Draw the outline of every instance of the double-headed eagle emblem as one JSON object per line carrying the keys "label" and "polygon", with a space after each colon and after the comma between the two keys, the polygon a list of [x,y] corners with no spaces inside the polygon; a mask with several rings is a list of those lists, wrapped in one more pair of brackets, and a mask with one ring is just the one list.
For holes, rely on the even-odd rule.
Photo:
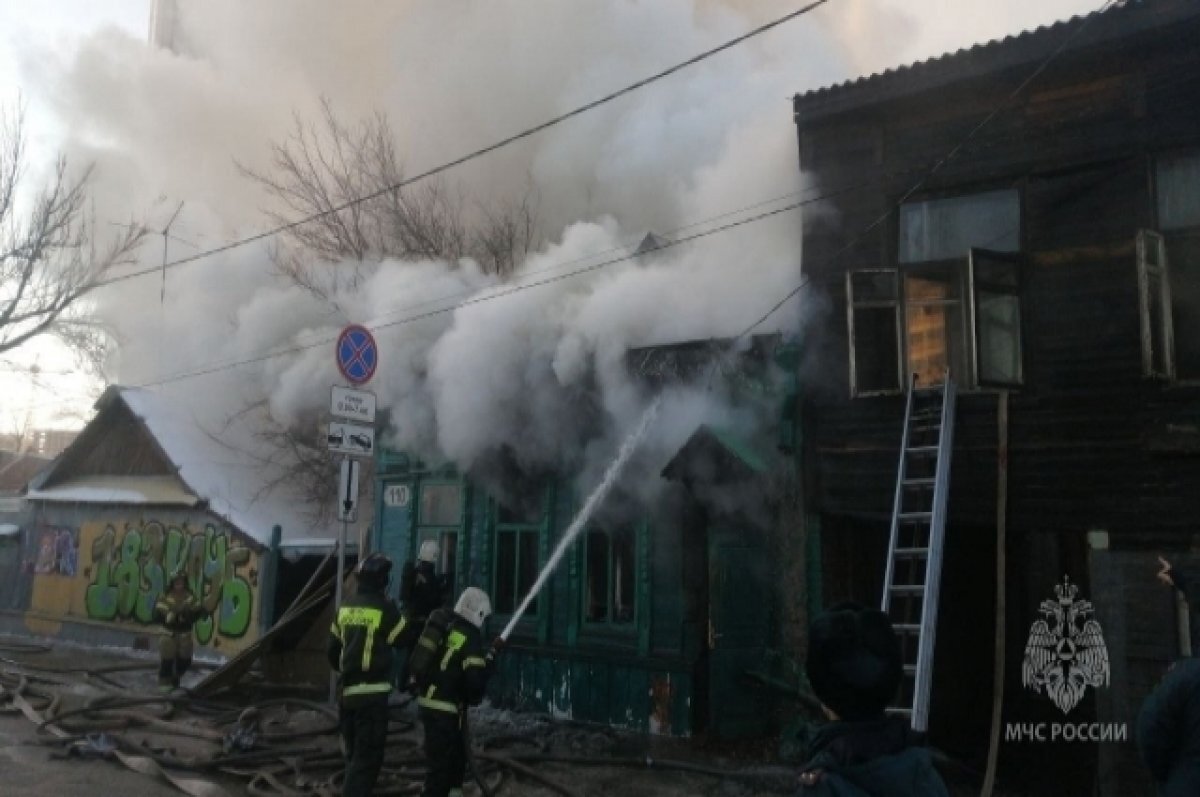
{"label": "double-headed eagle emblem", "polygon": [[1055,586],[1057,600],[1044,600],[1039,609],[1045,617],[1032,623],[1022,668],[1022,684],[1039,694],[1045,689],[1048,696],[1066,715],[1084,698],[1087,687],[1108,686],[1110,677],[1108,656],[1100,625],[1094,618],[1094,606],[1089,600],[1077,599],[1078,587],[1064,577],[1063,583]]}

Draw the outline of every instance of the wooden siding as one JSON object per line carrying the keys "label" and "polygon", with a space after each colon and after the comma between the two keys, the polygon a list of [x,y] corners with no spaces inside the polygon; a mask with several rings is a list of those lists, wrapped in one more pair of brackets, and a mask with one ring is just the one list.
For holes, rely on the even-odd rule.
{"label": "wooden siding", "polygon": [[[1176,648],[1168,594],[1152,581],[1155,552],[1191,550],[1200,508],[1200,384],[1143,378],[1135,241],[1140,228],[1156,228],[1153,175],[1156,156],[1200,149],[1200,19],[1194,5],[1156,1],[1138,6],[1174,8],[1174,25],[1122,37],[1115,28],[1105,45],[1068,51],[934,174],[923,179],[913,201],[1011,187],[1021,195],[1023,385],[1009,395],[1005,721],[1062,721],[1062,712],[1021,684],[1021,666],[1030,625],[1065,573],[1094,602],[1109,645],[1113,688],[1085,700],[1070,719],[1134,723],[1137,708]],[[823,517],[826,600],[878,601],[894,489],[903,411],[902,396],[850,399],[845,271],[897,266],[898,226],[894,206],[939,160],[1009,98],[1034,65],[980,71],[973,64],[1005,61],[996,51],[1027,46],[1020,38],[911,70],[916,84],[943,68],[936,92],[905,91],[903,70],[872,85],[831,90],[795,104],[803,172],[829,195],[827,207],[804,217],[804,270],[828,309],[806,335],[806,430],[815,508]],[[961,395],[953,454],[944,594],[939,629],[931,739],[981,768],[988,732],[965,707],[990,705],[990,675],[979,666],[991,658],[998,455],[996,397],[985,390]],[[1075,745],[1069,749],[1007,742],[1002,749],[1001,787],[1019,793],[1143,793],[1146,786],[1131,746]],[[1088,546],[1094,531],[1104,531],[1105,548]]]}

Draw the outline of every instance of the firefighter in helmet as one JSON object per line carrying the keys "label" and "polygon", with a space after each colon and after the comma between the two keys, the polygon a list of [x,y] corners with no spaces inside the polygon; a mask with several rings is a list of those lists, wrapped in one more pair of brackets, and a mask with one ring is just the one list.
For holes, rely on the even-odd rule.
{"label": "firefighter in helmet", "polygon": [[370,797],[383,764],[388,724],[388,701],[391,690],[392,648],[407,645],[410,626],[392,600],[385,595],[393,563],[383,553],[373,553],[363,559],[356,569],[357,594],[342,601],[331,629],[327,651],[329,664],[340,676],[339,703],[339,723],[345,764],[344,797]]}
{"label": "firefighter in helmet", "polygon": [[432,612],[448,603],[447,590],[451,574],[438,574],[435,569],[441,552],[437,540],[429,539],[421,543],[416,562],[406,563],[402,577],[401,590],[401,601],[407,617],[409,621],[421,627]]}
{"label": "firefighter in helmet", "polygon": [[489,597],[480,589],[470,586],[460,596],[452,613],[443,610],[432,614],[416,647],[419,653],[424,646],[430,655],[414,655],[413,668],[418,696],[417,701],[425,735],[424,742],[428,771],[422,797],[461,797],[467,762],[466,716],[468,708],[481,702],[503,640],[498,637],[489,649],[482,643],[484,622],[492,611]]}
{"label": "firefighter in helmet", "polygon": [[160,665],[158,679],[159,687],[165,690],[179,687],[181,679],[192,663],[193,651],[193,629],[195,622],[210,615],[212,611],[206,607],[189,591],[187,575],[181,569],[172,575],[166,592],[161,595],[155,605],[154,612],[155,618],[162,622],[166,633],[160,640]]}

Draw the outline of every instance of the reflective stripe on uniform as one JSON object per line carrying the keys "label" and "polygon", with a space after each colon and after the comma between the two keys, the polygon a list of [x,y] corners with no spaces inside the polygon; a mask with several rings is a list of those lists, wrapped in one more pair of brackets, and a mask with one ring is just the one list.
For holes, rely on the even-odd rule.
{"label": "reflective stripe on uniform", "polygon": [[361,666],[362,671],[369,671],[371,662],[375,634],[382,622],[383,614],[380,609],[367,607],[343,607],[338,611],[337,624],[344,631],[347,626],[365,627],[365,638]]}
{"label": "reflective stripe on uniform", "polygon": [[428,697],[422,696],[417,699],[418,706],[429,709],[451,713],[458,714],[459,708],[454,704],[446,701],[438,700]]}
{"label": "reflective stripe on uniform", "polygon": [[469,656],[463,659],[463,668],[465,669],[471,667],[486,667],[486,661],[483,657],[473,656]]}
{"label": "reflective stripe on uniform", "polygon": [[460,650],[466,642],[467,638],[461,631],[455,630],[448,635],[445,645],[445,653],[442,660],[440,670],[446,671],[454,654]]}
{"label": "reflective stripe on uniform", "polygon": [[389,683],[366,683],[358,684],[344,688],[342,692],[343,697],[353,696],[367,694],[391,693],[392,685]]}
{"label": "reflective stripe on uniform", "polygon": [[406,627],[407,623],[404,617],[402,617],[387,637],[387,642],[390,644],[394,643],[396,639],[404,629]]}

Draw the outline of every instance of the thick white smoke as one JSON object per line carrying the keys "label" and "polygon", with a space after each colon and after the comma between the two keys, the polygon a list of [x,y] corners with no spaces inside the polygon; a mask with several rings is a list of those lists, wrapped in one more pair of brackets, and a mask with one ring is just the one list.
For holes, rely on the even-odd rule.
{"label": "thick white smoke", "polygon": [[[75,54],[29,53],[25,63],[70,130],[75,154],[98,161],[98,216],[120,219],[136,213],[161,226],[181,199],[185,204],[170,241],[172,260],[264,228],[266,198],[235,166],[264,170],[271,142],[287,136],[295,117],[312,118],[323,95],[349,124],[377,111],[388,114],[410,173],[471,151],[709,48],[778,13],[746,1],[672,0],[569,3],[546,0],[504,3],[424,2],[182,0],[175,52],[155,49],[113,30],[90,37]],[[629,347],[737,335],[800,281],[800,216],[796,211],[635,262],[626,262],[412,323],[398,323],[424,303],[450,296],[479,298],[509,290],[470,262],[369,263],[366,280],[323,303],[273,274],[265,241],[168,271],[165,302],[156,276],[123,282],[97,296],[98,310],[120,335],[114,377],[133,385],[294,348],[285,356],[162,385],[204,420],[219,420],[251,401],[266,398],[277,420],[308,424],[323,409],[336,376],[331,345],[301,348],[332,337],[347,322],[375,323],[383,357],[372,387],[392,414],[392,443],[431,452],[467,466],[505,446],[528,465],[593,469],[640,412],[642,398],[624,363]],[[448,179],[482,206],[511,200],[533,188],[547,242],[522,265],[516,285],[567,262],[596,262],[628,251],[647,230],[664,233],[801,189],[789,96],[905,57],[918,19],[895,4],[837,3],[534,138],[454,171]],[[702,420],[735,421],[719,394],[678,395],[659,426],[656,446],[667,454]],[[795,330],[801,304],[795,301],[756,332]],[[147,265],[161,257],[157,245],[146,252]]]}

